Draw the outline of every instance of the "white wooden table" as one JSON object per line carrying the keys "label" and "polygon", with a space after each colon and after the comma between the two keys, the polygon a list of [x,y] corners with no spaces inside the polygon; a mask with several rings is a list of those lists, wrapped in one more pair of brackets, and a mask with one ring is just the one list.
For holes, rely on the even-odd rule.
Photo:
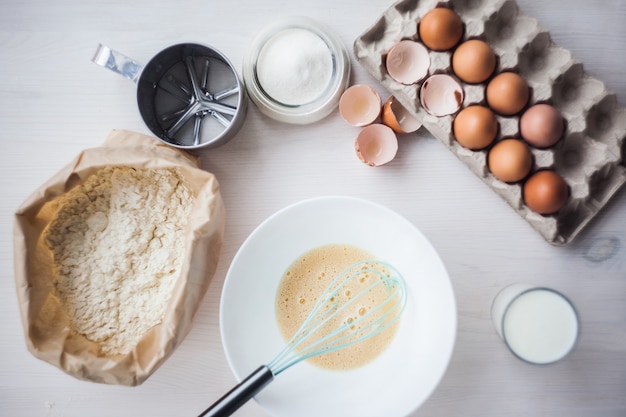
{"label": "white wooden table", "polygon": [[[0,171],[2,196],[0,206],[0,415],[9,417],[182,416],[195,416],[235,382],[226,362],[219,335],[218,310],[220,292],[228,266],[241,243],[256,226],[275,211],[298,200],[323,195],[350,195],[368,198],[398,211],[422,230],[438,250],[449,271],[458,302],[458,337],[451,363],[439,387],[414,416],[626,416],[626,190],[622,190],[582,234],[569,247],[551,247],[499,198],[426,131],[401,138],[398,158],[388,166],[373,170],[357,160],[352,148],[357,129],[346,125],[336,113],[316,124],[304,127],[285,125],[266,118],[252,105],[243,129],[228,145],[200,153],[203,167],[217,174],[227,209],[227,231],[219,268],[197,317],[193,330],[171,358],[144,384],[136,389],[77,381],[26,352],[14,288],[11,239],[14,209],[33,191],[84,148],[98,146],[112,128],[149,133],[136,110],[134,84],[89,62],[99,41],[144,62],[162,48],[185,40],[213,45],[239,66],[255,33],[278,16],[303,15],[317,19],[336,31],[350,51],[354,40],[391,4],[390,0],[327,0],[153,1],[3,0],[0,4]],[[490,323],[490,304],[498,290],[512,282],[538,283],[563,291],[575,304],[582,320],[582,336],[575,352],[562,363],[544,367],[526,365],[507,351]],[[554,40],[585,63],[585,68],[616,92],[620,103],[626,106],[626,0],[519,0],[520,7],[551,31]],[[604,242],[618,242],[614,255],[602,262],[592,262],[586,254]],[[386,98],[388,93],[353,60],[352,82],[370,84]],[[240,410],[240,417],[267,415],[253,401]]]}

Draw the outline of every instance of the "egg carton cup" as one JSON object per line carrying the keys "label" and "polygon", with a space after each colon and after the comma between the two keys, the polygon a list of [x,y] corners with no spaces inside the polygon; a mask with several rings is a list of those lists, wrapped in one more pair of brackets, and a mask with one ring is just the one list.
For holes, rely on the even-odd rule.
{"label": "egg carton cup", "polygon": [[[541,27],[536,20],[521,12],[515,0],[401,0],[387,9],[378,20],[354,41],[354,53],[357,60],[440,141],[501,197],[548,242],[554,245],[567,245],[584,228],[626,181],[626,109],[618,104],[616,97],[602,82],[586,73],[581,62],[577,61],[569,51],[555,44],[549,33]],[[421,107],[419,96],[421,84],[405,85],[394,80],[386,71],[385,58],[390,48],[401,40],[407,39],[419,42],[418,23],[427,12],[438,6],[452,8],[461,18],[465,27],[462,42],[469,39],[480,39],[486,41],[497,55],[497,66],[493,76],[507,70],[517,72],[528,81],[531,93],[528,106],[540,103],[550,103],[562,113],[566,126],[564,135],[556,145],[548,149],[530,148],[534,158],[533,172],[543,168],[552,168],[563,177],[569,186],[571,194],[566,204],[558,213],[551,215],[539,215],[523,204],[522,183],[506,183],[494,178],[487,166],[487,150],[474,151],[461,147],[452,134],[452,123],[456,114],[440,117],[432,116]],[[428,76],[442,72],[453,76],[451,65],[452,51],[440,52],[429,51],[431,64]],[[462,108],[472,104],[486,104],[485,91],[488,80],[480,84],[461,83],[465,93]],[[519,116],[505,117],[496,115],[500,126],[497,141],[506,137],[519,137]]]}

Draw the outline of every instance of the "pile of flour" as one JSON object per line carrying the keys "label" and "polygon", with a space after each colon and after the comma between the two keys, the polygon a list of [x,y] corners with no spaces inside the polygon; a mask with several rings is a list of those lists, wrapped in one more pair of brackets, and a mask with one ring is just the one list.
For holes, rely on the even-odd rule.
{"label": "pile of flour", "polygon": [[59,209],[44,234],[45,242],[53,252],[56,279],[55,284],[56,294],[64,307],[74,331],[101,345],[104,355],[127,354],[148,330],[161,322],[175,282],[180,273],[185,247],[185,231],[193,200],[193,192],[187,187],[181,174],[176,169],[137,169],[126,167],[107,167],[90,176],[84,183],[65,194],[60,201]]}

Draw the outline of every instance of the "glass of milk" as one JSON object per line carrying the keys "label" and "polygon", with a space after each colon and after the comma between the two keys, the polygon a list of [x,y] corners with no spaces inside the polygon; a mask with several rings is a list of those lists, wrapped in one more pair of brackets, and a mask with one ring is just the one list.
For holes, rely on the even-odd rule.
{"label": "glass of milk", "polygon": [[575,309],[570,301],[564,295],[552,289],[522,284],[513,284],[503,289],[495,298],[492,307],[492,320],[497,332],[511,351],[519,358],[531,364],[548,364],[561,360],[571,352],[577,342],[579,333],[579,320]]}

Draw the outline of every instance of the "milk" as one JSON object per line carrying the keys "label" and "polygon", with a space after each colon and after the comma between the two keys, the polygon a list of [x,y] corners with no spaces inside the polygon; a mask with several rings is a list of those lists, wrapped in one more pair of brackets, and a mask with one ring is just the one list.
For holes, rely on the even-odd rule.
{"label": "milk", "polygon": [[577,341],[579,328],[577,314],[571,303],[561,294],[553,290],[545,288],[535,288],[528,286],[516,284],[506,288],[497,296],[492,307],[492,319],[497,332],[503,339],[512,352],[521,359],[534,364],[546,364],[555,362],[566,356],[573,348]]}

